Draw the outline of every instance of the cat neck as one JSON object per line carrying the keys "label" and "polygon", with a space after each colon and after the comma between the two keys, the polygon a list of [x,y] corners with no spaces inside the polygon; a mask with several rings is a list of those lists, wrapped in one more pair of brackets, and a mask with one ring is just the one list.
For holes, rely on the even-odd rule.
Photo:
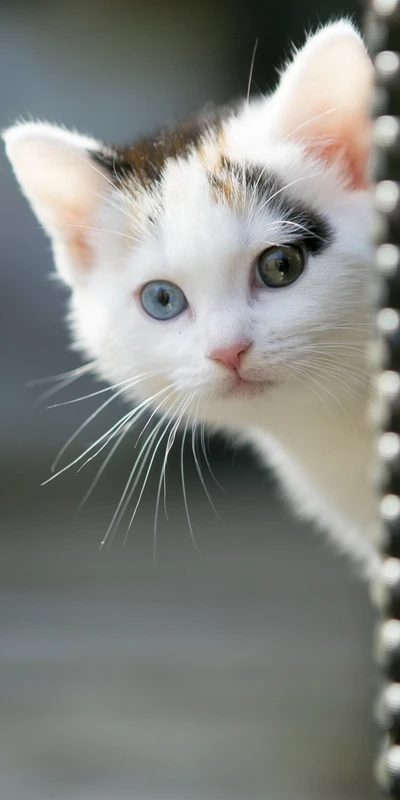
{"label": "cat neck", "polygon": [[335,539],[340,531],[361,530],[370,525],[376,514],[376,503],[369,476],[369,467],[372,462],[373,438],[367,417],[370,394],[368,389],[348,385],[339,388],[334,382],[325,382],[321,379],[312,387],[296,383],[273,389],[261,399],[231,409],[225,404],[224,425],[232,430],[246,432],[246,425],[251,426],[248,437],[262,456],[278,473],[291,499],[308,515],[319,521],[330,518],[326,527],[335,529]]}

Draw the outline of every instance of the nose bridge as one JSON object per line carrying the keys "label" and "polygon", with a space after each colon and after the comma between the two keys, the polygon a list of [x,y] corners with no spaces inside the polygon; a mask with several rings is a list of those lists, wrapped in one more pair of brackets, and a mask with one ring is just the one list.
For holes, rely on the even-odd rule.
{"label": "nose bridge", "polygon": [[234,304],[229,308],[221,308],[222,303],[220,306],[209,309],[206,316],[207,355],[211,360],[219,361],[232,370],[238,369],[240,365],[240,359],[251,343],[251,339],[249,335],[248,326],[241,315],[239,309],[235,309]]}
{"label": "nose bridge", "polygon": [[240,309],[233,304],[227,305],[226,301],[218,305],[208,309],[205,319],[205,327],[207,343],[207,351],[227,349],[231,347],[237,343],[246,341],[250,339],[250,333],[248,329],[248,322],[244,319]]}

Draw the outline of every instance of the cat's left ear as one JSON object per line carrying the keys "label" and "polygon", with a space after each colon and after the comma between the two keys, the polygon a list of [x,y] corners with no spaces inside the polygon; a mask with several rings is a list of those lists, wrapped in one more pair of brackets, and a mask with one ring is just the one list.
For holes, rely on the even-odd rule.
{"label": "cat's left ear", "polygon": [[277,133],[291,139],[301,141],[310,152],[330,163],[335,162],[340,166],[350,188],[361,189],[367,185],[367,164],[369,153],[371,129],[370,115],[371,111],[373,69],[363,41],[350,22],[342,21],[325,27],[309,39],[283,73],[276,93],[273,99]]}
{"label": "cat's left ear", "polygon": [[93,229],[102,200],[112,188],[110,176],[94,156],[102,150],[100,144],[94,140],[49,124],[28,122],[15,125],[3,133],[7,153],[19,183],[37,217],[52,240],[56,264],[67,283],[74,284],[82,280],[94,261],[93,249],[91,245]]}

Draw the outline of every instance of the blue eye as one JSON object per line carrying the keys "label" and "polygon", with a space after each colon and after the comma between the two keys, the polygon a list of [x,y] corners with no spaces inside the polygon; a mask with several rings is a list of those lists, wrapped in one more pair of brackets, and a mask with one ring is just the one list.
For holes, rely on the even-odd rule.
{"label": "blue eye", "polygon": [[171,319],[179,315],[187,306],[187,300],[184,294],[180,288],[174,284],[167,281],[151,281],[143,287],[141,294],[141,304],[147,314],[154,318],[162,321]]}

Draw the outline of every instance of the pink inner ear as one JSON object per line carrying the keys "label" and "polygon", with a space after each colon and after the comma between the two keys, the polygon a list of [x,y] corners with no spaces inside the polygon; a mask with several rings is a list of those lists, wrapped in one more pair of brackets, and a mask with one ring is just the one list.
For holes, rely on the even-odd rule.
{"label": "pink inner ear", "polygon": [[332,139],[329,133],[325,136],[321,133],[317,140],[310,139],[303,141],[310,154],[322,159],[329,164],[338,164],[349,190],[362,190],[367,188],[369,183],[368,172],[369,146],[370,140],[371,122],[366,120],[362,133],[357,137],[353,129],[343,130],[340,136],[336,140]]}
{"label": "pink inner ear", "polygon": [[73,205],[68,203],[62,207],[62,212],[61,219],[59,223],[59,229],[71,255],[78,265],[86,270],[92,267],[94,259],[93,248],[90,243],[91,235],[96,226],[94,219],[95,213],[95,202],[92,197],[90,202],[84,207],[78,203]]}
{"label": "pink inner ear", "polygon": [[367,168],[371,132],[370,109],[372,94],[372,66],[362,41],[356,33],[345,25],[339,23],[313,37],[296,57],[282,78],[281,84],[277,91],[277,124],[287,137],[301,142],[311,154],[331,164],[337,164],[350,189],[365,189],[368,183]]}
{"label": "pink inner ear", "polygon": [[[329,164],[337,164],[344,178],[349,189],[355,190],[368,188],[368,163],[372,125],[369,116],[369,103],[366,97],[364,103],[359,97],[354,108],[338,107],[333,106],[331,111],[320,102],[303,106],[301,116],[297,113],[290,113],[286,116],[285,125],[290,139],[300,141],[311,155],[324,161]],[[309,108],[309,118],[304,119],[304,114]]]}
{"label": "pink inner ear", "polygon": [[86,269],[91,267],[93,262],[93,252],[83,234],[78,234],[72,236],[68,243],[71,254],[80,266]]}

